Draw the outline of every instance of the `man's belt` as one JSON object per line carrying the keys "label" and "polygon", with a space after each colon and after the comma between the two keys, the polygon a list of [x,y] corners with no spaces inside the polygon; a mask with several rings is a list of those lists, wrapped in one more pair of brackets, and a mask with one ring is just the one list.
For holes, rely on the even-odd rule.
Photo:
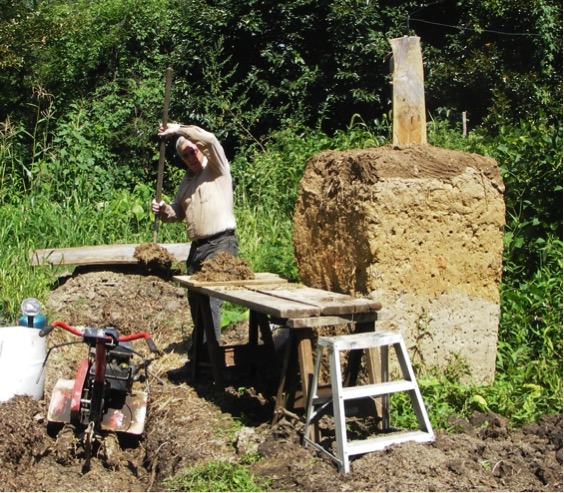
{"label": "man's belt", "polygon": [[200,246],[209,242],[223,237],[234,236],[235,234],[235,230],[230,229],[232,230],[227,230],[222,232],[211,235],[207,237],[196,240],[192,241],[196,246]]}

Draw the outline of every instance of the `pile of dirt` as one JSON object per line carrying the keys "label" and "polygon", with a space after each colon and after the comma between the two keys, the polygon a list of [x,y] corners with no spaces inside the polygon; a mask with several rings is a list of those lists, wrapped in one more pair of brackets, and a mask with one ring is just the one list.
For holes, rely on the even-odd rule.
{"label": "pile of dirt", "polygon": [[115,327],[124,335],[136,330],[143,330],[155,333],[162,331],[183,331],[191,322],[185,289],[175,283],[167,282],[158,276],[138,273],[124,273],[113,270],[87,272],[63,280],[59,286],[50,293],[49,297],[45,302],[52,319],[59,319],[69,324],[88,327],[109,326]]}
{"label": "pile of dirt", "polygon": [[134,257],[138,260],[140,267],[144,268],[148,273],[160,276],[166,278],[171,278],[172,275],[180,273],[179,269],[173,269],[173,265],[176,263],[176,259],[166,248],[162,247],[156,243],[145,243],[137,246],[134,252]]}
{"label": "pile of dirt", "polygon": [[245,280],[254,279],[255,277],[246,259],[240,256],[236,257],[226,251],[221,251],[215,257],[205,260],[202,264],[202,269],[193,275],[193,280],[204,281],[222,281]]}
{"label": "pile of dirt", "polygon": [[[86,471],[79,431],[66,428],[58,432],[46,424],[46,417],[51,390],[59,377],[72,378],[86,348],[81,344],[54,350],[47,364],[45,399],[39,402],[23,396],[0,404],[0,491],[164,491],[166,479],[180,473],[184,468],[212,460],[243,463],[249,453],[259,454],[263,460],[250,465],[251,472],[271,480],[269,491],[562,491],[562,415],[545,416],[537,423],[518,429],[508,429],[506,419],[492,414],[477,414],[470,420],[461,419],[452,424],[453,432],[436,430],[436,441],[427,444],[407,443],[353,458],[349,475],[339,474],[332,463],[313,450],[302,446],[303,419],[286,417],[275,425],[271,424],[274,399],[261,384],[263,375],[236,375],[225,390],[215,388],[206,372],[195,381],[169,377],[169,371],[184,365],[191,331],[188,306],[184,290],[160,278],[104,271],[85,273],[69,279],[45,300],[51,317],[62,319],[75,327],[116,325],[122,332],[144,329],[149,331],[163,355],[151,357],[149,378],[150,392],[145,432],[139,440],[108,434]],[[247,325],[241,324],[226,329],[222,342],[228,344],[246,335]],[[65,333],[54,331],[48,338],[48,345],[73,339]],[[143,354],[149,354],[141,341],[135,348]]]}

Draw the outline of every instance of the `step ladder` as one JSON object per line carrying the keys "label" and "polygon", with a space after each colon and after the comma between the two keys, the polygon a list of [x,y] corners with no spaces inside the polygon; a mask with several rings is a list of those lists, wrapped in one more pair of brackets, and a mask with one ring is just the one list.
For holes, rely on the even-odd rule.
{"label": "step ladder", "polygon": [[[400,333],[388,332],[371,332],[318,338],[314,373],[307,403],[303,445],[310,445],[330,457],[338,466],[340,472],[347,474],[350,470],[349,457],[383,449],[390,445],[409,441],[426,442],[434,440],[434,435],[410,361],[403,338]],[[383,430],[378,436],[361,440],[348,441],[345,417],[345,401],[365,397],[377,397],[381,399],[381,423]],[[373,350],[373,348],[380,348],[380,382],[357,386],[343,386],[340,355],[343,351],[364,350]],[[389,394],[408,391],[419,426],[419,430],[390,432],[389,419]],[[336,455],[313,439],[313,425],[324,415],[330,413],[332,408],[335,426]],[[328,348],[331,380],[331,395],[318,395],[319,382],[324,348]],[[388,355],[390,345],[394,348],[401,371],[404,380],[388,381]]]}

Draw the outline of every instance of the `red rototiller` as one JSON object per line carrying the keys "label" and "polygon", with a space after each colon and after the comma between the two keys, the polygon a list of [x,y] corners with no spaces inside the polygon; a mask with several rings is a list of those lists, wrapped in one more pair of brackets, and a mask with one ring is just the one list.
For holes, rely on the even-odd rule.
{"label": "red rototiller", "polygon": [[[45,364],[52,350],[66,345],[84,343],[89,346],[87,357],[80,362],[74,379],[59,379],[52,392],[48,413],[48,423],[68,423],[86,428],[85,435],[87,442],[91,443],[95,432],[103,430],[139,435],[143,432],[146,416],[149,385],[147,375],[147,360],[133,349],[131,341],[144,338],[151,352],[159,352],[148,332],[139,332],[120,337],[117,330],[111,327],[103,328],[86,328],[83,332],[68,325],[61,321],[56,321],[40,331],[40,336],[44,337],[57,326],[80,338],[82,340],[58,344],[50,348],[45,359]],[[133,384],[137,381],[145,381],[145,390],[133,390]],[[143,363],[139,367],[132,362],[133,355],[139,356]]]}

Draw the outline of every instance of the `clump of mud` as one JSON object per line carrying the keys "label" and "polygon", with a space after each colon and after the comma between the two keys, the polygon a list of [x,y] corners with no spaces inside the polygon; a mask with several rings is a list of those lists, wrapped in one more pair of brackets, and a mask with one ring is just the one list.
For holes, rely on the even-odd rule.
{"label": "clump of mud", "polygon": [[134,256],[138,261],[140,266],[150,273],[166,278],[170,278],[174,274],[178,273],[178,269],[173,269],[173,266],[176,261],[175,257],[165,248],[155,243],[145,243],[137,246],[134,252]]}
{"label": "clump of mud", "polygon": [[213,258],[205,260],[202,264],[202,269],[193,275],[193,279],[200,281],[221,281],[244,280],[254,279],[255,275],[250,268],[247,260],[242,257],[236,257],[225,251],[221,251]]}
{"label": "clump of mud", "polygon": [[0,428],[1,432],[0,447],[0,481],[5,487],[10,485],[9,477],[18,475],[33,467],[35,460],[40,457],[46,446],[45,439],[39,424],[43,411],[39,403],[28,396],[17,396],[6,402],[0,404]]}

